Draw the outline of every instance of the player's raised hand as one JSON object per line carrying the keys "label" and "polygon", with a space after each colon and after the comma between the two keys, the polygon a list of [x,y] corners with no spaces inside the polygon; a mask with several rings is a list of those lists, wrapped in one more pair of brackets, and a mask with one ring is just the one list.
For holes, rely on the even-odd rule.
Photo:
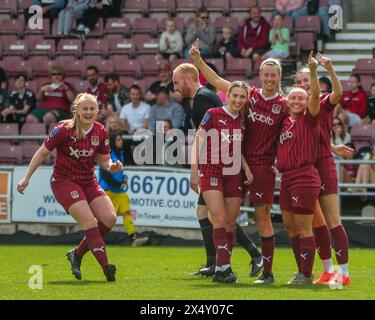
{"label": "player's raised hand", "polygon": [[191,47],[189,51],[189,54],[194,63],[195,62],[196,62],[201,58],[200,53],[200,42],[199,37]]}
{"label": "player's raised hand", "polygon": [[332,150],[335,154],[336,155],[344,159],[351,158],[354,156],[355,150],[345,145],[338,145],[334,147],[333,146]]}
{"label": "player's raised hand", "polygon": [[317,54],[319,58],[319,64],[323,66],[327,71],[329,71],[333,69],[333,65],[331,59],[323,55],[322,53],[318,52]]}
{"label": "player's raised hand", "polygon": [[314,57],[314,51],[312,50],[309,55],[308,62],[308,66],[310,70],[310,72],[316,72],[317,68],[319,63],[318,62]]}
{"label": "player's raised hand", "polygon": [[119,172],[123,170],[123,164],[119,160],[115,162],[111,164],[111,165],[109,169],[110,172],[113,173]]}
{"label": "player's raised hand", "polygon": [[29,183],[29,179],[27,179],[26,177],[22,179],[17,185],[17,191],[22,194],[24,194],[24,191],[27,187]]}

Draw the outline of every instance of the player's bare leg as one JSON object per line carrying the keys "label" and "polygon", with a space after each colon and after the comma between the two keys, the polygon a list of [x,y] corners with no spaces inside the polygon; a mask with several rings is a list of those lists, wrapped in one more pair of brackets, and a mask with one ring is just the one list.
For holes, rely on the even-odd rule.
{"label": "player's bare leg", "polygon": [[274,232],[272,224],[270,210],[271,212],[271,204],[255,204],[255,213],[256,221],[260,237],[261,237],[261,243],[263,259],[264,269],[262,274],[260,278],[253,283],[258,284],[270,284],[274,282],[274,277],[272,272],[273,256],[274,256],[275,240]]}

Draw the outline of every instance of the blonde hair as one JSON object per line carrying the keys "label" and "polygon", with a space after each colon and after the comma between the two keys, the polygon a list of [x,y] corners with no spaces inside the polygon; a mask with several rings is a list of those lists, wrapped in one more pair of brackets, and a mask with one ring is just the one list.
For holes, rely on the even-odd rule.
{"label": "blonde hair", "polygon": [[240,81],[236,81],[232,82],[228,90],[228,94],[230,94],[234,88],[241,88],[247,91],[249,90],[249,86],[246,82]]}
{"label": "blonde hair", "polygon": [[78,116],[77,111],[78,108],[81,102],[85,100],[90,100],[95,103],[97,109],[99,109],[97,99],[95,96],[87,93],[81,93],[76,96],[76,97],[72,104],[71,111],[71,112],[73,116],[71,119],[61,121],[60,123],[62,123],[66,125],[69,129],[75,128],[77,138],[80,139],[84,138],[85,134]]}
{"label": "blonde hair", "polygon": [[233,31],[231,27],[227,25],[222,28],[222,32],[229,31],[232,35],[232,31]]}
{"label": "blonde hair", "polygon": [[189,74],[192,76],[192,80],[195,82],[198,82],[199,80],[199,72],[197,68],[197,67],[190,63],[182,63],[175,68],[174,72],[180,72],[185,75]]}
{"label": "blonde hair", "polygon": [[292,88],[287,97],[288,99],[293,93],[298,92],[300,92],[305,94],[308,99],[308,94],[304,89],[297,87],[293,87],[295,88]]}
{"label": "blonde hair", "polygon": [[117,113],[115,114],[113,114],[109,115],[106,121],[106,128],[107,132],[111,132],[113,130],[110,130],[110,123],[113,118],[119,125],[121,131],[122,129],[122,123],[120,118]]}
{"label": "blonde hair", "polygon": [[[268,58],[262,62],[260,68],[260,72],[262,72],[265,66],[272,66],[277,68],[281,79],[282,73],[282,66],[280,60],[273,58]],[[281,86],[281,81],[280,79],[278,87],[278,91],[280,95],[283,95],[283,92]]]}

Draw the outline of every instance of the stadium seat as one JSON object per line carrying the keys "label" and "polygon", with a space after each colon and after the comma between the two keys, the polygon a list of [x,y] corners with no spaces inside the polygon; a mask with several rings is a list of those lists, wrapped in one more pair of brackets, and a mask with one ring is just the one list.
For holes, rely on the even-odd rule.
{"label": "stadium seat", "polygon": [[106,37],[108,39],[109,47],[109,54],[112,55],[118,55],[120,54],[125,55],[134,56],[136,48],[134,39],[130,38],[131,39],[124,39],[122,36],[118,35],[115,35]]}
{"label": "stadium seat", "polygon": [[121,78],[121,83],[125,85],[128,89],[132,84],[137,85],[141,88],[142,92],[142,96],[143,96],[148,88],[146,86],[146,81],[142,79],[143,80],[135,80],[134,78],[130,77],[131,78],[126,77],[125,78]]}
{"label": "stadium seat", "polygon": [[100,18],[97,22],[93,30],[92,29],[88,36],[90,38],[102,38],[104,34],[104,22],[102,18]]}
{"label": "stadium seat", "polygon": [[55,41],[51,39],[44,39],[43,37],[37,36],[30,36],[25,38],[28,44],[29,51],[29,55],[30,57],[35,55],[38,56],[48,56],[52,60],[55,56],[55,52],[56,50],[55,45]]}
{"label": "stadium seat", "polygon": [[18,2],[14,0],[0,0],[0,14],[9,13],[14,19],[18,13]]}
{"label": "stadium seat", "polygon": [[144,54],[155,54],[159,52],[159,39],[153,38],[148,35],[140,35],[135,35],[134,39],[136,47],[136,51],[137,55]]}
{"label": "stadium seat", "polygon": [[57,62],[50,60],[46,59],[46,57],[42,56],[31,56],[29,60],[32,66],[34,76],[37,77],[43,76],[46,77],[49,75],[50,70],[53,65],[57,64]]}
{"label": "stadium seat", "polygon": [[368,93],[370,93],[370,89],[372,84],[375,83],[375,73],[371,74],[373,75],[367,75],[361,74],[361,84],[364,90]]}
{"label": "stadium seat", "polygon": [[238,32],[239,28],[239,22],[237,18],[238,17],[229,16],[231,17],[219,17],[215,19],[214,24],[216,32],[217,33],[221,33],[223,27],[227,27],[227,26],[231,27],[232,30],[235,35]]}
{"label": "stadium seat", "polygon": [[257,0],[231,0],[231,9],[232,13],[236,11],[244,12],[244,11],[248,12],[250,7],[256,5]]}
{"label": "stadium seat", "polygon": [[202,1],[200,0],[178,0],[176,9],[177,13],[180,12],[188,12],[195,13],[199,7],[200,8],[202,5]]}
{"label": "stadium seat", "polygon": [[26,41],[24,40],[13,40],[9,38],[4,38],[6,39],[2,39],[2,54],[5,56],[20,56],[23,58],[27,58],[28,56],[28,46]]}
{"label": "stadium seat", "polygon": [[354,69],[353,72],[358,73],[362,75],[375,75],[375,59],[358,59],[357,61]]}
{"label": "stadium seat", "polygon": [[15,136],[19,134],[18,125],[19,124],[13,123],[0,123],[0,135],[3,136],[11,136],[15,135]]}
{"label": "stadium seat", "polygon": [[216,59],[212,58],[208,58],[210,59],[205,59],[205,62],[211,64],[215,66],[217,70],[220,75],[224,75],[224,63],[223,59],[219,58]]}
{"label": "stadium seat", "polygon": [[210,14],[214,12],[219,12],[225,15],[228,15],[230,11],[230,0],[203,0],[204,5],[208,10],[210,13]]}
{"label": "stadium seat", "polygon": [[28,61],[23,60],[21,57],[17,56],[7,56],[9,57],[4,57],[3,61],[5,70],[7,70],[7,74],[9,77],[13,77],[20,73],[22,74],[26,74],[28,78],[32,78],[33,74],[32,73],[32,66],[30,62]]}
{"label": "stadium seat", "polygon": [[274,10],[276,5],[276,1],[274,0],[259,0],[258,3],[258,4],[263,11],[272,11]]}
{"label": "stadium seat", "polygon": [[[48,18],[44,18],[46,19],[43,19],[43,25],[42,29],[31,29],[29,24],[28,23],[25,27],[25,34],[26,36],[31,35],[40,35],[44,37],[51,37],[50,22]],[[56,21],[57,23],[57,18]],[[56,27],[57,29],[57,24]]]}
{"label": "stadium seat", "polygon": [[174,16],[176,12],[176,2],[173,0],[154,0],[150,1],[149,13],[151,14],[154,13],[164,12],[169,14],[170,15]]}
{"label": "stadium seat", "polygon": [[59,56],[68,55],[73,56],[79,59],[82,55],[82,41],[78,39],[60,39],[57,48],[56,55]]}
{"label": "stadium seat", "polygon": [[5,145],[0,145],[0,164],[14,164],[21,165],[23,162],[23,157],[22,146],[17,146],[9,145],[11,146]]}
{"label": "stadium seat", "polygon": [[88,82],[83,80],[78,77],[70,77],[65,80],[70,83],[75,89],[77,93],[81,93],[86,91],[89,85],[88,86]]}
{"label": "stadium seat", "polygon": [[143,76],[158,76],[160,72],[160,66],[166,63],[167,63],[167,61],[162,59],[163,60],[155,60],[154,56],[147,55],[149,56],[141,56],[137,57],[138,62],[139,61],[142,68],[142,72]]}
{"label": "stadium seat", "polygon": [[189,59],[176,59],[174,60],[170,63],[171,67],[173,70],[179,65],[183,63],[191,63],[193,62]]}
{"label": "stadium seat", "polygon": [[87,59],[83,60],[76,60],[76,58],[71,56],[60,56],[55,59],[56,65],[63,67],[65,71],[66,76],[74,76],[81,77],[85,74],[86,64]]}
{"label": "stadium seat", "polygon": [[23,160],[22,160],[24,164],[30,163],[31,160],[36,152],[40,147],[40,145],[38,144],[23,144],[21,145],[22,149],[22,154]]}
{"label": "stadium seat", "polygon": [[125,0],[123,5],[122,12],[123,14],[134,13],[139,13],[143,15],[143,16],[147,16],[149,13],[149,1],[147,0]]}
{"label": "stadium seat", "polygon": [[36,94],[38,89],[37,86],[36,82],[33,80],[28,80],[26,84],[27,89],[35,93]]}
{"label": "stadium seat", "polygon": [[109,47],[107,39],[87,39],[84,44],[83,54],[86,60],[87,55],[88,56],[94,56],[92,55],[99,56],[106,58],[108,55],[109,51]]}
{"label": "stadium seat", "polygon": [[[34,124],[25,123],[22,127],[20,134],[21,136],[34,135],[46,135],[46,128],[45,124],[40,123]],[[23,146],[31,145],[38,146],[39,146],[41,141],[39,140],[21,140],[19,144]]]}
{"label": "stadium seat", "polygon": [[6,19],[1,21],[0,26],[0,35],[11,34],[17,35],[18,38],[23,37],[24,31],[24,21],[20,19]]}
{"label": "stadium seat", "polygon": [[349,80],[341,80],[341,83],[343,90],[344,93],[351,92],[351,88],[350,85]]}
{"label": "stadium seat", "polygon": [[32,6],[32,1],[34,0],[21,0],[17,1],[19,2],[18,8],[20,16],[21,15],[24,13],[24,9],[28,8]]}
{"label": "stadium seat", "polygon": [[51,79],[48,77],[37,77],[35,81],[36,83],[36,87],[37,85],[38,90],[44,85],[51,82]]}
{"label": "stadium seat", "polygon": [[226,75],[235,75],[242,76],[245,78],[249,78],[251,75],[252,70],[252,66],[251,59],[243,58],[234,58],[232,59],[227,59],[226,70]]}
{"label": "stadium seat", "polygon": [[374,140],[375,143],[375,125],[367,125],[359,123],[357,123],[351,128],[351,132],[352,140],[356,147],[356,150],[358,150],[359,145],[363,146],[367,145],[371,147]]}
{"label": "stadium seat", "polygon": [[312,32],[296,32],[295,34],[295,38],[296,40],[299,44],[301,50],[309,51],[311,50],[315,50],[316,46],[316,34]]}
{"label": "stadium seat", "polygon": [[297,18],[295,22],[295,27],[294,31],[297,32],[304,32],[302,33],[311,32],[319,35],[321,31],[321,24],[320,17],[318,16],[301,16]]}
{"label": "stadium seat", "polygon": [[158,21],[154,18],[136,18],[132,26],[132,33],[135,34],[149,34],[155,37],[158,33]]}
{"label": "stadium seat", "polygon": [[154,82],[159,81],[159,77],[155,76],[146,76],[148,77],[144,77],[143,79],[145,83],[146,90],[145,93],[147,93],[147,92],[151,86]]}
{"label": "stadium seat", "polygon": [[[176,29],[182,34],[184,33],[185,29],[185,23],[183,18],[179,17],[173,17],[173,19],[176,23]],[[165,30],[166,24],[166,20],[169,18],[164,18],[160,20],[159,21],[159,28],[160,32],[163,32]]]}
{"label": "stadium seat", "polygon": [[113,61],[114,67],[114,72],[120,76],[132,77],[136,78],[140,78],[142,75],[141,65],[138,59],[136,60],[131,60],[126,56],[112,56],[111,60]]}
{"label": "stadium seat", "polygon": [[131,29],[130,20],[126,18],[108,18],[105,27],[104,31],[104,35],[109,34],[111,35],[116,34],[120,34],[125,36],[128,37],[131,35]]}
{"label": "stadium seat", "polygon": [[[102,58],[93,56],[87,56],[89,57],[85,57],[85,62],[86,66],[93,65],[94,65],[98,68],[99,74],[100,75],[102,76],[107,74],[108,73],[112,73],[114,69],[114,65],[112,60],[103,60]],[[83,71],[83,74],[85,74],[85,71]]]}

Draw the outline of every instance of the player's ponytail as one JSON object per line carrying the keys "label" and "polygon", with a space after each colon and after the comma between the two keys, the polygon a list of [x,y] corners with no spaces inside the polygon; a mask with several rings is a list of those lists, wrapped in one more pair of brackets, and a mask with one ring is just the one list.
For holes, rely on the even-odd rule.
{"label": "player's ponytail", "polygon": [[281,84],[282,70],[282,66],[280,60],[273,58],[268,58],[262,62],[260,68],[260,72],[262,72],[265,66],[272,66],[277,68],[280,76],[280,80],[278,86],[278,92],[281,96],[282,95],[284,94],[282,90]]}
{"label": "player's ponytail", "polygon": [[86,93],[81,93],[76,96],[76,97],[72,104],[71,111],[73,117],[70,119],[61,121],[61,123],[63,123],[69,128],[75,128],[76,133],[76,137],[77,139],[81,139],[85,137],[84,131],[82,128],[80,120],[78,115],[77,110],[81,102],[85,100],[90,100],[96,104],[96,105],[98,109],[98,105],[96,97],[90,94]]}

